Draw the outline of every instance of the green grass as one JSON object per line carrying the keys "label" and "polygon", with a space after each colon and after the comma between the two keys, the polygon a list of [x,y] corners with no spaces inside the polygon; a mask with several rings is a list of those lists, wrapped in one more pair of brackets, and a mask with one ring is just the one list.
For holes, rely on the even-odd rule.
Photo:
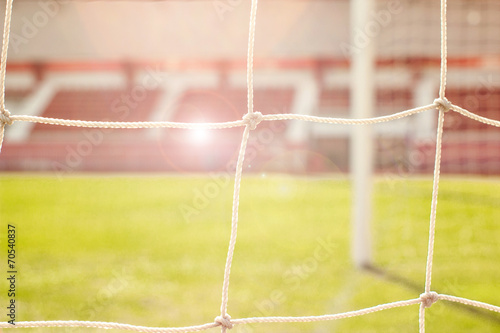
{"label": "green grass", "polygon": [[[133,177],[83,176],[58,179],[44,176],[4,175],[0,179],[1,268],[6,271],[6,224],[15,224],[17,232],[17,321],[34,320],[85,320],[108,321],[151,326],[183,326],[210,322],[219,314],[222,280],[230,229],[232,190],[233,182],[216,182],[208,177],[141,176]],[[242,184],[238,238],[231,276],[228,311],[232,317],[319,315],[353,310],[399,300],[415,298],[423,291],[431,192],[430,180],[378,180],[374,189],[374,220],[372,226],[375,265],[390,275],[409,282],[406,284],[354,268],[350,259],[350,183],[339,177],[319,179],[283,176],[244,177]],[[441,184],[438,210],[432,290],[500,305],[500,300],[500,184],[497,180],[479,179],[444,179]],[[236,326],[235,332],[418,332],[418,305],[337,321],[302,324],[267,324]],[[427,332],[500,332],[500,317],[496,314],[478,315],[439,301],[427,310]],[[97,329],[25,329],[29,332],[98,332]],[[3,278],[0,287],[2,309],[6,303],[7,282]],[[198,193],[209,190],[211,198],[200,199]]]}

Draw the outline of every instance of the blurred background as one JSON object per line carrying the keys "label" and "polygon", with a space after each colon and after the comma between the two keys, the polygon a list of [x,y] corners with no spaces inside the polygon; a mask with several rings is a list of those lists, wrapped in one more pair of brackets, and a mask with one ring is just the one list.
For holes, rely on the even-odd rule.
{"label": "blurred background", "polygon": [[[231,225],[233,174],[244,127],[220,130],[116,129],[115,131],[16,122],[8,127],[0,156],[0,231],[14,224],[18,231],[17,320],[97,320],[169,328],[211,322],[219,314],[221,287]],[[263,122],[251,132],[242,176],[238,239],[231,275],[229,313],[234,319],[254,316],[304,316],[345,312],[418,297],[424,289],[435,146],[437,111],[429,111],[372,127],[375,177],[356,187],[357,178],[351,176],[351,139],[354,127],[290,121]],[[240,120],[247,111],[246,62],[250,0],[86,1],[86,0],[14,0],[6,85],[6,104],[11,113],[78,120],[216,122]],[[350,29],[351,0],[259,0],[255,38],[255,109],[263,114],[283,113],[352,118],[351,57],[374,47],[374,77],[358,78],[358,85],[374,80],[373,116],[382,116],[430,104],[438,97],[440,62],[440,0],[378,0],[364,28]],[[500,266],[500,133],[496,128],[472,121],[454,112],[446,112],[432,290],[498,305]],[[454,0],[448,2],[448,69],[446,97],[453,103],[485,117],[500,119],[500,0]],[[328,323],[236,325],[235,332],[417,332],[418,305]],[[500,332],[500,317],[494,312],[439,301],[426,312],[427,332]],[[354,205],[363,213],[370,211],[370,205],[356,205],[356,194],[371,192],[365,199],[374,205],[363,228],[356,229]],[[369,266],[353,261],[353,243],[365,245],[370,252]],[[100,332],[98,329],[32,329],[30,332]],[[7,279],[0,282],[0,290],[7,290]],[[353,242],[355,234],[367,237]],[[0,232],[0,245],[7,233]]]}
{"label": "blurred background", "polygon": [[[212,122],[239,120],[246,111],[246,60],[249,8],[249,1],[100,1],[16,0],[14,5],[6,87],[7,108],[14,114],[85,120]],[[384,115],[432,103],[438,94],[440,55],[439,1],[421,0],[378,1],[366,31],[356,30],[354,46],[349,31],[349,0],[317,1],[261,1],[258,11],[255,50],[255,109],[263,113],[290,113],[350,118],[350,56],[372,42],[376,46],[375,115]],[[194,172],[226,169],[238,151],[242,129],[195,131],[167,129],[111,130],[85,129],[16,122],[8,128],[0,162],[0,170],[54,171],[60,173],[75,171],[163,171]],[[480,115],[500,119],[500,20],[500,2],[492,0],[454,0],[448,6],[449,75],[446,96],[452,102]],[[250,143],[256,153],[249,164],[248,172],[282,171],[301,173],[349,171],[349,127],[287,121],[262,124]],[[431,173],[433,167],[436,112],[426,112],[406,119],[375,126],[375,164],[377,172]],[[493,128],[467,119],[451,112],[446,117],[444,142],[443,173],[499,174],[500,169],[500,134]]]}

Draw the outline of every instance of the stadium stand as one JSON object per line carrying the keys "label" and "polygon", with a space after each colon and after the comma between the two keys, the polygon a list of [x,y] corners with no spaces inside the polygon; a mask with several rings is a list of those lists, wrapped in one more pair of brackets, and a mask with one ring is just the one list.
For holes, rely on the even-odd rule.
{"label": "stadium stand", "polygon": [[[12,65],[11,73],[31,74],[34,78],[7,91],[7,104],[22,108],[43,96],[48,96],[37,114],[47,117],[74,119],[124,121],[146,121],[153,120],[187,122],[218,122],[240,119],[246,108],[246,90],[233,77],[242,74],[235,70],[231,72],[217,64],[212,66],[213,82],[202,86],[185,85],[175,94],[170,94],[169,85],[139,90],[135,89],[141,67],[119,64],[80,64],[80,73],[99,76],[104,67],[109,78],[94,86],[88,83],[66,85],[64,78],[57,84],[51,84],[51,69],[59,69],[56,64],[38,64],[34,66]],[[174,129],[164,130],[147,129],[122,131],[110,130],[105,131],[37,124],[29,128],[19,129],[20,134],[8,133],[0,163],[0,170],[59,171],[212,171],[225,169],[237,152],[241,129],[237,128],[205,133]],[[269,128],[270,124],[261,124],[259,131],[272,135],[272,141],[253,142],[257,155],[253,160],[253,171],[334,172],[348,170],[349,126],[325,130],[315,124],[301,128],[306,139],[296,142],[290,140],[291,122],[283,122],[278,131]],[[302,63],[301,71],[315,78],[317,97],[305,112],[301,108],[300,96],[304,86],[289,84],[285,81],[271,84],[255,84],[255,108],[266,114],[291,112],[295,110],[314,115],[340,117],[349,117],[349,93],[346,63],[340,63],[342,72],[339,76],[339,62],[331,61]],[[498,157],[500,139],[490,127],[454,114],[446,118],[444,143],[443,172],[462,173],[497,174],[500,164]],[[376,126],[376,169],[380,172],[394,172],[429,173],[433,167],[433,143],[428,141],[422,131],[414,132],[406,130],[422,121],[429,122],[426,129],[432,136],[435,120],[431,117],[427,119],[411,119],[392,127]],[[390,114],[420,104],[417,88],[422,78],[412,76],[412,68],[435,68],[438,64],[431,60],[414,59],[398,63],[397,71],[406,73],[404,84],[392,83],[384,84],[384,78],[394,74],[394,63],[378,62],[378,80],[382,82],[376,89],[376,115]],[[500,88],[477,85],[466,87],[449,86],[447,97],[483,116],[496,119],[500,113]],[[167,95],[172,97],[165,110],[160,102]],[[286,68],[280,69],[281,73],[297,71],[293,64]],[[335,69],[334,80],[328,77],[331,69]],[[74,68],[70,75],[80,75]],[[42,93],[51,86],[52,93]],[[270,149],[259,149],[264,144]]]}

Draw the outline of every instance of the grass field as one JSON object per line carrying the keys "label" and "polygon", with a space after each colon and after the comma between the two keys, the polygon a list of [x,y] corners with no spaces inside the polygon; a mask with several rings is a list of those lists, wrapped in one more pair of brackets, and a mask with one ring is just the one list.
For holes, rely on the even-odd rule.
{"label": "grass field", "polygon": [[[7,270],[6,224],[15,225],[17,232],[17,321],[34,320],[80,320],[109,321],[151,326],[183,326],[212,322],[219,312],[223,271],[230,230],[232,183],[223,178],[159,176],[78,176],[62,179],[40,176],[4,175],[0,177],[1,265],[3,272]],[[230,284],[228,313],[234,318],[279,315],[318,315],[358,309],[388,302],[418,297],[423,290],[432,181],[424,179],[379,180],[375,183],[373,234],[374,258],[378,273],[354,269],[350,260],[350,185],[346,179],[338,176],[331,179],[299,178],[277,175],[264,177],[248,176],[243,178],[240,208],[240,224]],[[435,257],[432,290],[500,305],[500,182],[495,179],[445,178],[441,182],[438,210]],[[303,324],[263,324],[234,327],[235,332],[418,332],[418,305],[343,320]],[[442,301],[435,304],[427,311],[427,332],[500,332],[500,315],[487,312],[475,313]],[[97,329],[27,329],[31,332],[98,332]],[[4,277],[0,285],[1,307],[5,310],[7,283]]]}

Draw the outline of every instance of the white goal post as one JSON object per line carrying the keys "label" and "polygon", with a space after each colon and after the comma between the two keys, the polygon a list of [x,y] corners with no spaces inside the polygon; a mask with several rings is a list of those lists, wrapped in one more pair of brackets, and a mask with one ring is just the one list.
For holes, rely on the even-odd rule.
{"label": "white goal post", "polygon": [[[372,125],[353,126],[350,147],[350,167],[352,186],[352,257],[355,266],[361,268],[371,265],[371,240],[370,231],[373,163],[373,152],[374,148],[372,130]],[[374,100],[375,42],[369,40],[360,52],[352,52],[351,63],[350,92],[351,118],[369,118],[373,116]],[[351,29],[351,45],[357,45],[357,34],[353,31],[366,28],[371,19],[370,14],[375,10],[375,0],[352,0],[350,9]]]}

